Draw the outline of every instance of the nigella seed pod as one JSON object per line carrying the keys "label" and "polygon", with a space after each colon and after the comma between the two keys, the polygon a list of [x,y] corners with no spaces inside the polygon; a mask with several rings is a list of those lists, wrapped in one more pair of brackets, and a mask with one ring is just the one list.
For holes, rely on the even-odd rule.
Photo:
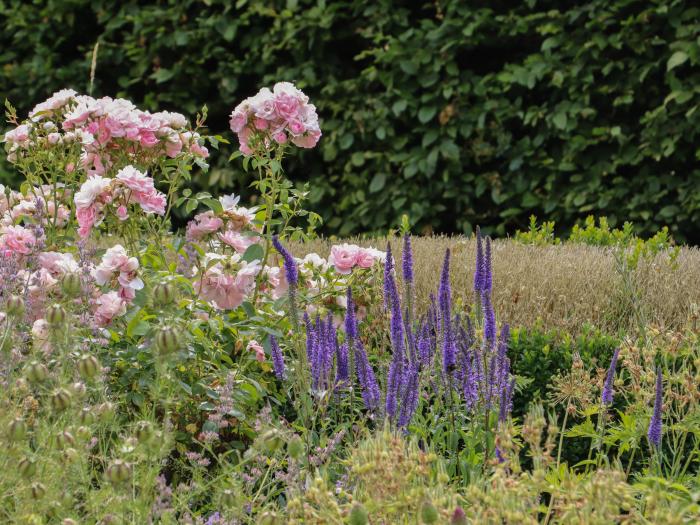
{"label": "nigella seed pod", "polygon": [[63,458],[66,463],[71,464],[75,463],[79,458],[79,454],[77,450],[75,448],[69,447],[64,450],[63,454]]}
{"label": "nigella seed pod", "polygon": [[289,441],[287,444],[287,450],[290,457],[296,460],[300,459],[304,452],[304,445],[300,437],[295,434]]}
{"label": "nigella seed pod", "polygon": [[428,524],[436,523],[439,518],[438,512],[436,508],[433,503],[429,501],[425,501],[421,508],[421,518],[423,523]]}
{"label": "nigella seed pod", "polygon": [[63,411],[70,407],[72,399],[71,393],[64,388],[60,388],[53,393],[50,399],[51,407],[56,411]]}
{"label": "nigella seed pod", "polygon": [[76,434],[79,440],[83,441],[87,441],[88,439],[92,437],[92,433],[88,427],[84,426],[81,426],[76,429]]}
{"label": "nigella seed pod", "polygon": [[42,483],[38,482],[31,483],[31,494],[33,499],[38,500],[42,499],[45,495],[46,491],[45,487]]}
{"label": "nigella seed pod", "polygon": [[62,450],[66,448],[71,447],[75,444],[75,439],[71,433],[67,431],[61,431],[56,437],[56,443],[58,448]]}
{"label": "nigella seed pod", "polygon": [[24,479],[29,479],[35,475],[36,471],[36,462],[30,458],[24,457],[18,462],[17,467],[20,474]]}
{"label": "nigella seed pod", "polygon": [[8,300],[6,306],[6,311],[9,316],[14,317],[18,317],[24,314],[25,308],[25,303],[22,297],[16,295],[12,295]]}
{"label": "nigella seed pod", "polygon": [[282,446],[283,442],[282,437],[280,433],[277,429],[271,429],[262,434],[262,442],[264,447],[267,452],[271,454],[275,452]]}
{"label": "nigella seed pod", "polygon": [[75,382],[70,386],[70,390],[79,398],[83,397],[87,392],[87,390],[86,385],[82,382]]}
{"label": "nigella seed pod", "polygon": [[93,409],[90,407],[84,407],[81,411],[79,415],[79,420],[82,425],[91,425],[95,420],[95,415]]}
{"label": "nigella seed pod", "polygon": [[132,469],[131,465],[121,460],[117,459],[112,462],[105,472],[105,476],[108,481],[114,485],[120,484],[131,478],[132,473]]}
{"label": "nigella seed pod", "polygon": [[228,508],[233,507],[236,503],[236,499],[235,495],[233,491],[229,489],[225,489],[222,493],[220,499],[222,506]]}
{"label": "nigella seed pod", "polygon": [[77,522],[73,519],[69,518],[65,518],[61,523],[63,524],[61,525],[77,525]]}
{"label": "nigella seed pod", "polygon": [[82,285],[80,276],[76,273],[66,273],[61,280],[61,286],[62,290],[66,295],[70,297],[74,297],[81,293]]}
{"label": "nigella seed pod", "polygon": [[46,315],[46,319],[49,324],[53,327],[57,327],[61,326],[65,322],[66,316],[66,312],[62,305],[58,304],[55,304],[50,306],[47,310]]}
{"label": "nigella seed pod", "polygon": [[72,508],[74,504],[74,499],[71,493],[67,491],[66,491],[62,493],[60,497],[60,501],[61,505],[65,508]]}
{"label": "nigella seed pod", "polygon": [[267,511],[261,515],[259,522],[258,521],[259,525],[275,525],[280,523],[276,514],[270,511]]}
{"label": "nigella seed pod", "polygon": [[18,417],[13,420],[8,426],[7,435],[10,441],[15,442],[23,441],[26,437],[28,428],[25,420]]}
{"label": "nigella seed pod", "polygon": [[349,515],[349,525],[366,525],[368,522],[368,513],[364,506],[360,503],[356,503],[352,508]]}
{"label": "nigella seed pod", "polygon": [[49,372],[45,365],[37,361],[31,361],[25,369],[25,378],[32,383],[40,383],[44,381],[48,378]]}
{"label": "nigella seed pod", "polygon": [[95,356],[88,354],[83,354],[78,362],[78,370],[81,376],[85,379],[91,379],[97,375],[101,368],[99,360]]}
{"label": "nigella seed pod", "polygon": [[175,300],[176,294],[176,289],[172,284],[168,283],[161,283],[156,286],[153,291],[153,296],[155,304],[159,306],[166,306],[170,304]]}
{"label": "nigella seed pod", "polygon": [[171,327],[166,327],[158,331],[155,338],[156,346],[161,354],[166,355],[177,351],[179,347],[178,337],[176,331]]}
{"label": "nigella seed pod", "polygon": [[154,434],[154,430],[153,426],[150,422],[146,421],[141,421],[137,423],[135,435],[140,444],[147,444],[153,440]]}
{"label": "nigella seed pod", "polygon": [[97,406],[97,414],[100,422],[105,423],[111,421],[115,414],[115,407],[113,403],[109,402],[105,402]]}

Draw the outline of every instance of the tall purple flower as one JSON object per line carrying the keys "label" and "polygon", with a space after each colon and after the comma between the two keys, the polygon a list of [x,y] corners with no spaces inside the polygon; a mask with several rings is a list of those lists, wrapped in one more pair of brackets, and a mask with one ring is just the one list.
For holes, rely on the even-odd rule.
{"label": "tall purple flower", "polygon": [[491,298],[490,292],[484,291],[481,296],[483,319],[484,340],[488,349],[491,349],[496,339],[496,323],[495,314]]}
{"label": "tall purple flower", "polygon": [[386,257],[384,265],[384,292],[383,296],[385,309],[389,309],[391,306],[391,294],[390,285],[393,280],[393,275],[394,263],[392,254],[391,249],[391,245],[388,241],[387,244]]}
{"label": "tall purple flower", "polygon": [[270,336],[271,349],[271,353],[273,368],[275,374],[278,379],[283,380],[285,377],[285,367],[284,358],[276,338],[274,336]]}
{"label": "tall purple flower", "polygon": [[408,286],[412,286],[413,282],[413,259],[411,242],[411,238],[409,234],[404,235],[404,243],[402,257],[402,263],[403,277]]}
{"label": "tall purple flower", "polygon": [[417,407],[419,398],[419,372],[418,363],[412,362],[406,368],[402,382],[402,397],[401,404],[397,426],[404,429],[409,423]]}
{"label": "tall purple flower", "polygon": [[499,422],[505,422],[512,409],[512,395],[515,383],[514,377],[505,387],[502,391],[501,395],[499,411]]}
{"label": "tall purple flower", "polygon": [[448,248],[445,254],[439,288],[438,295],[438,305],[440,312],[442,337],[443,365],[443,371],[446,376],[451,374],[455,366],[455,348],[452,335],[451,320],[452,313],[451,298],[450,273],[449,265],[450,261],[450,251]]}
{"label": "tall purple flower", "polygon": [[662,435],[662,398],[663,394],[662,385],[662,374],[660,366],[657,369],[655,399],[652,417],[649,426],[647,435],[650,443],[658,449],[661,445]]}
{"label": "tall purple flower", "polygon": [[490,237],[486,237],[485,242],[485,251],[483,261],[482,277],[483,279],[483,287],[482,292],[491,293],[492,289],[492,271],[491,248],[491,241]]}
{"label": "tall purple flower", "polygon": [[349,360],[348,343],[346,342],[336,346],[336,385],[345,385],[349,380]]}
{"label": "tall purple flower", "polygon": [[360,339],[358,339],[354,348],[355,366],[356,372],[360,386],[362,390],[362,397],[367,409],[371,411],[376,411],[379,407],[381,399],[378,382],[368,359],[362,343]]}
{"label": "tall purple flower", "polygon": [[601,400],[603,405],[608,405],[612,404],[614,394],[613,389],[616,372],[616,367],[620,350],[617,348],[614,352],[606,376],[602,393]]}
{"label": "tall purple flower", "polygon": [[277,235],[273,235],[272,241],[275,248],[283,258],[286,278],[289,286],[295,288],[298,283],[298,270],[297,265],[293,257],[281,243]]}
{"label": "tall purple flower", "polygon": [[389,276],[389,284],[391,311],[391,321],[390,325],[393,356],[387,377],[386,394],[385,404],[386,412],[390,419],[393,419],[396,413],[399,391],[401,383],[405,352],[404,329],[401,307],[398,297],[398,293],[392,276]]}
{"label": "tall purple flower", "polygon": [[479,294],[483,291],[484,287],[483,272],[483,246],[480,228],[477,225],[476,230],[476,262],[474,276],[474,283],[473,287],[475,292]]}

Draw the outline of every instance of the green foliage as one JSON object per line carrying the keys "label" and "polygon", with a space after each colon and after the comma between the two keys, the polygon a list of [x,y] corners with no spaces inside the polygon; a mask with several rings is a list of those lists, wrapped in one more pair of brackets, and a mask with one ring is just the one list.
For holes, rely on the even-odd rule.
{"label": "green foliage", "polygon": [[[386,230],[408,212],[415,230],[470,231],[476,222],[499,234],[524,227],[533,212],[568,226],[589,212],[607,215],[614,226],[624,217],[634,221],[638,232],[652,233],[667,223],[676,240],[699,241],[693,225],[700,219],[698,127],[698,81],[700,9],[688,0],[600,0],[570,4],[541,0],[473,4],[452,0],[437,2],[274,0],[266,2],[172,0],[162,3],[73,0],[35,3],[7,0],[0,4],[3,21],[0,91],[24,112],[55,90],[66,86],[88,91],[93,48],[99,42],[93,94],[125,95],[146,108],[179,109],[193,114],[206,101],[213,132],[227,129],[226,116],[238,100],[279,79],[293,80],[318,103],[324,134],[318,150],[307,153],[289,169],[295,180],[311,181],[313,206],[324,217],[328,234]],[[214,159],[214,169],[196,182],[205,190],[211,185],[239,188],[245,174]]]}
{"label": "green foliage", "polygon": [[517,230],[515,234],[515,239],[521,243],[538,246],[551,245],[560,245],[561,239],[555,236],[554,231],[555,221],[543,221],[541,225],[538,225],[536,216],[530,215],[529,229],[525,232]]}

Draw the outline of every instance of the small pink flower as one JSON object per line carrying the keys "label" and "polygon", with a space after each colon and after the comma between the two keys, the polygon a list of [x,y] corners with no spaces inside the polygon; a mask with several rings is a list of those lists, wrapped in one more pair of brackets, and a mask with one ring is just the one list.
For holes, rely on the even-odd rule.
{"label": "small pink flower", "polygon": [[124,221],[129,218],[128,217],[128,212],[126,206],[122,205],[121,205],[116,209],[116,215],[120,221]]}
{"label": "small pink flower", "polygon": [[35,235],[28,229],[21,226],[5,226],[0,231],[0,245],[3,249],[15,254],[26,255],[30,254],[33,250],[37,241]]}
{"label": "small pink flower", "polygon": [[215,233],[223,226],[223,222],[220,218],[216,217],[212,211],[208,211],[196,215],[187,225],[186,236],[188,240],[197,240],[209,234]]}
{"label": "small pink flower", "polygon": [[218,234],[219,240],[225,244],[233,248],[237,253],[243,254],[248,248],[259,240],[259,237],[247,236],[232,230],[227,230],[226,232]]}
{"label": "small pink flower", "polygon": [[106,326],[110,324],[112,320],[125,314],[127,309],[126,302],[121,298],[117,292],[113,291],[102,295],[96,300],[98,306],[95,312],[95,321],[101,326]]}
{"label": "small pink flower", "polygon": [[256,355],[256,360],[259,362],[265,362],[265,353],[263,347],[255,340],[251,340],[247,346],[247,351],[254,351]]}
{"label": "small pink flower", "polygon": [[78,232],[80,237],[84,238],[88,236],[97,219],[97,212],[95,206],[90,206],[86,208],[76,208],[76,216],[79,227]]}

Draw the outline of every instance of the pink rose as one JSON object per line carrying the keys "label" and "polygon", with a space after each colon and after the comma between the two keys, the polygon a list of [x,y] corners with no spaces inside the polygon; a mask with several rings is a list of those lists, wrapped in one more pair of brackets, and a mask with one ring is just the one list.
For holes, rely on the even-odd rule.
{"label": "pink rose", "polygon": [[334,266],[337,272],[341,274],[349,274],[356,263],[358,255],[359,247],[345,243],[341,245],[335,245],[331,248],[331,252],[328,260],[330,264]]}
{"label": "pink rose", "polygon": [[247,346],[247,351],[254,351],[256,355],[256,360],[259,362],[265,362],[265,353],[263,347],[255,340],[251,340]]}
{"label": "pink rose", "polygon": [[212,211],[208,211],[196,215],[188,224],[186,230],[186,238],[189,240],[197,240],[209,234],[216,232],[223,226],[223,222],[220,218],[216,217]]}
{"label": "pink rose", "polygon": [[0,230],[0,244],[4,250],[8,250],[12,253],[16,254],[27,255],[33,251],[37,241],[33,233],[29,230],[21,226],[7,226]]}
{"label": "pink rose", "polygon": [[298,116],[300,103],[297,97],[283,92],[275,95],[274,106],[276,114],[282,119],[288,121],[294,119]]}
{"label": "pink rose", "polygon": [[128,212],[126,206],[122,205],[121,205],[116,209],[116,215],[120,221],[124,221],[129,218],[128,217]]}
{"label": "pink rose", "polygon": [[102,295],[96,300],[98,306],[94,314],[95,320],[99,326],[106,326],[111,323],[114,318],[122,316],[126,313],[127,308],[126,303],[119,295],[117,292],[113,291]]}

